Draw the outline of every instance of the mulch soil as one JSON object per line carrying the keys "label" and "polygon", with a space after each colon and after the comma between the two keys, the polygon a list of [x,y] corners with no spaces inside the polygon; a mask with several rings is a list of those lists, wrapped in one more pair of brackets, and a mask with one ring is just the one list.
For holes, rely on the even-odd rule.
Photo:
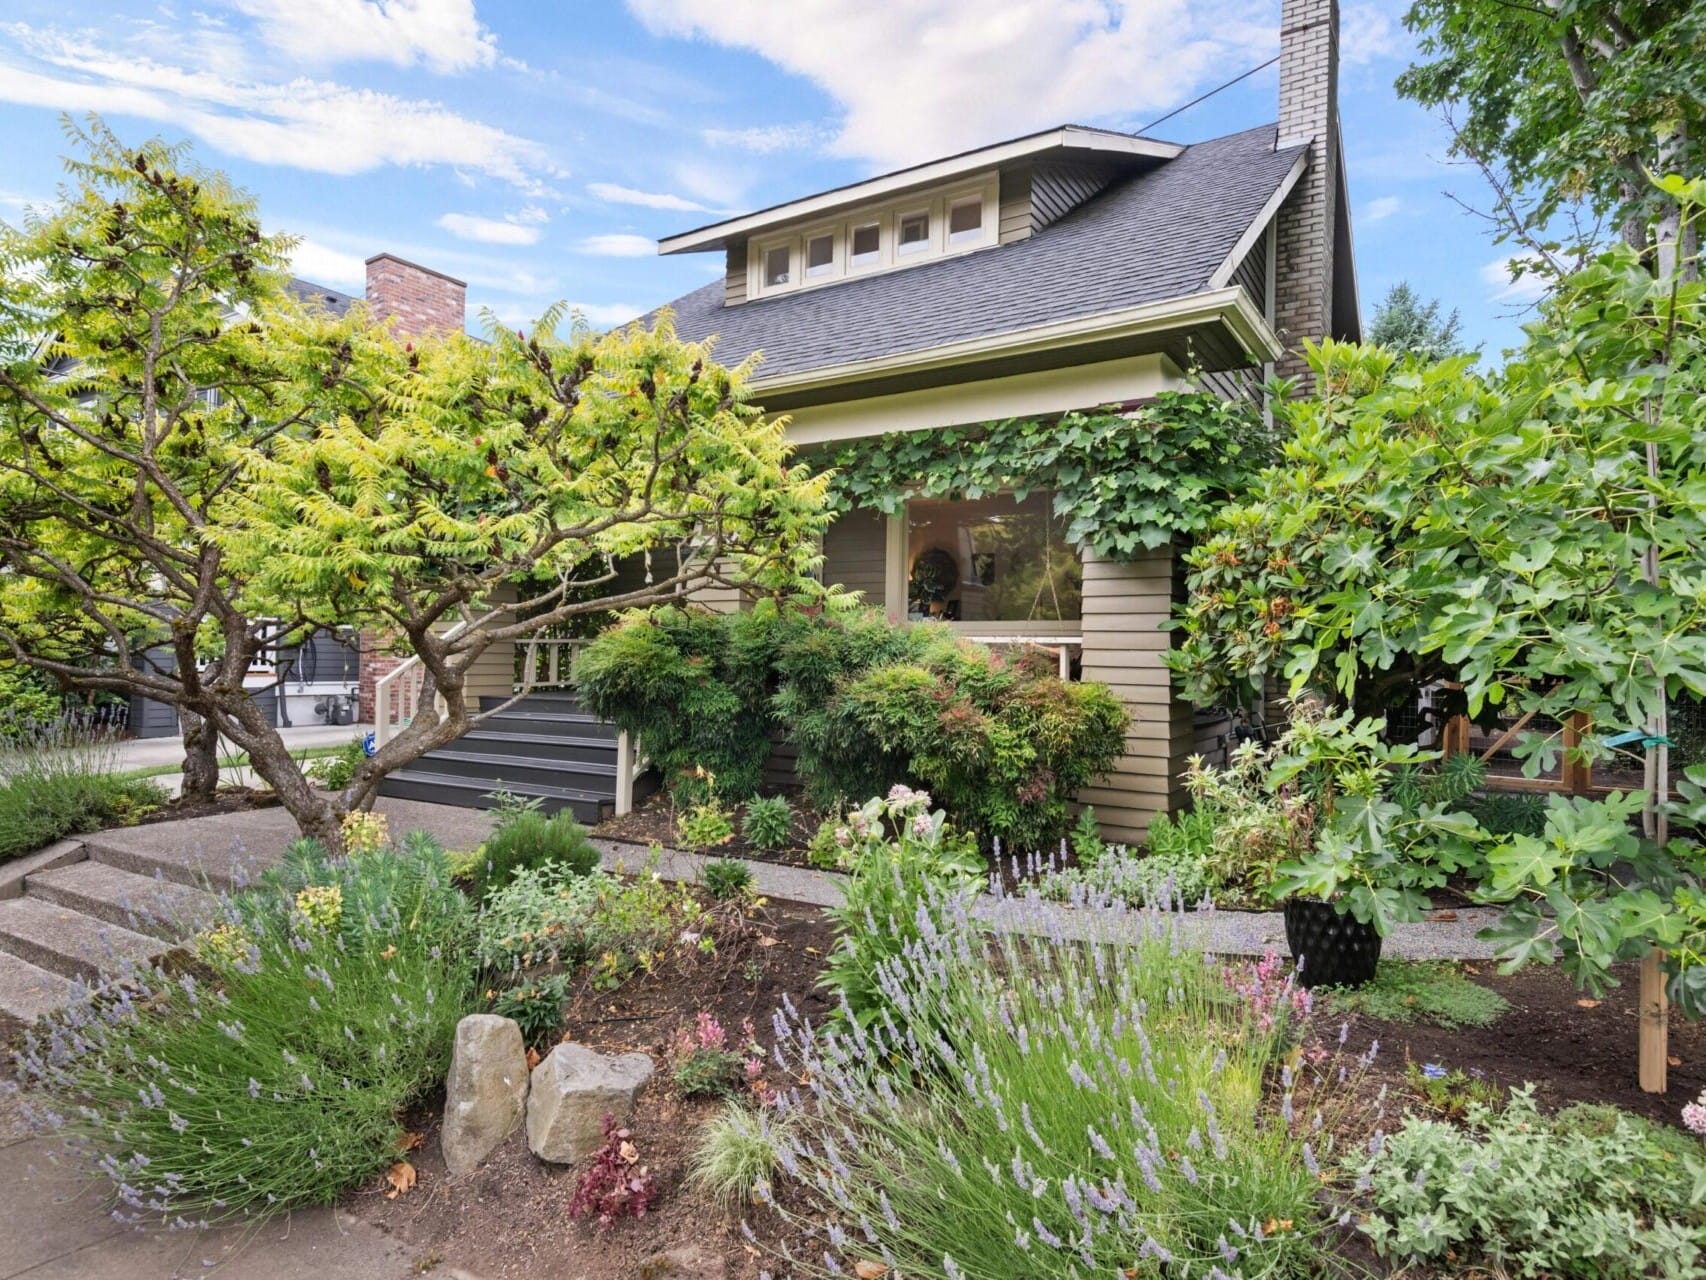
{"label": "mulch soil", "polygon": [[[609,818],[590,830],[596,837],[675,849],[689,848],[678,833],[675,807],[666,792],[659,791],[647,799],[627,815]],[[798,867],[811,867],[805,850],[825,816],[810,808],[799,795],[790,794],[788,798],[793,808],[793,833],[788,845],[778,849],[760,849],[748,843],[740,833],[738,811],[734,836],[727,843],[699,852]]]}
{"label": "mulch soil", "polygon": [[277,795],[269,790],[244,787],[225,787],[219,789],[211,801],[202,801],[179,796],[169,800],[140,818],[134,825],[144,825],[275,807],[280,803]]}
{"label": "mulch soil", "polygon": [[721,1111],[721,1102],[677,1100],[667,1085],[667,1045],[702,1010],[712,1012],[736,1041],[743,1020],[751,1018],[758,1040],[768,1050],[772,1041],[771,1014],[785,995],[816,1022],[828,1009],[814,982],[834,939],[828,922],[815,907],[772,900],[759,909],[748,937],[720,941],[715,956],[688,955],[650,975],[635,976],[615,990],[578,989],[567,1005],[565,1037],[606,1052],[646,1051],[660,1066],[627,1125],[659,1192],[653,1211],[605,1230],[567,1215],[579,1169],[548,1167],[530,1155],[523,1131],[512,1135],[479,1170],[458,1180],[448,1177],[438,1145],[442,1095],[427,1100],[411,1120],[423,1141],[408,1157],[419,1175],[415,1190],[389,1201],[380,1185],[353,1195],[345,1206],[400,1238],[421,1270],[430,1274],[443,1260],[486,1280],[624,1280],[641,1275],[643,1261],[657,1253],[690,1245],[726,1259],[730,1279],[756,1276],[761,1261],[741,1238],[739,1216],[725,1213],[684,1186],[701,1128]]}

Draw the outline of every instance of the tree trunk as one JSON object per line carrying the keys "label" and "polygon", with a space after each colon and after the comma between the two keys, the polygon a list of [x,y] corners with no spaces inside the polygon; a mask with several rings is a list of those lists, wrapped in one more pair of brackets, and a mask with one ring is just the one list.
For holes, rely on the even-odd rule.
{"label": "tree trunk", "polygon": [[234,708],[236,722],[229,735],[248,751],[253,771],[269,784],[304,836],[320,840],[330,851],[337,852],[342,849],[341,822],[345,811],[341,796],[317,790],[307,778],[300,765],[290,754],[277,730],[263,721],[252,704]]}
{"label": "tree trunk", "polygon": [[187,709],[180,709],[179,715],[185,753],[184,759],[181,795],[186,800],[210,802],[215,798],[220,778],[219,763],[219,734],[212,724],[200,715]]}

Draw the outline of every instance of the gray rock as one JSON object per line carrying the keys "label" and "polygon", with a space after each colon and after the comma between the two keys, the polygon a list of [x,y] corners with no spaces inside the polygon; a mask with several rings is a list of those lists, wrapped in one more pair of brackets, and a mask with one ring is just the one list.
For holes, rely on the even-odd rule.
{"label": "gray rock", "polygon": [[726,1280],[727,1264],[723,1258],[699,1246],[689,1245],[657,1253],[642,1261],[639,1270],[640,1280]]}
{"label": "gray rock", "polygon": [[527,1110],[528,1145],[537,1157],[552,1163],[574,1163],[597,1149],[603,1141],[603,1117],[610,1113],[620,1123],[631,1114],[636,1095],[653,1075],[654,1062],[642,1052],[607,1057],[581,1045],[566,1043],[557,1045],[533,1070]]}
{"label": "gray rock", "polygon": [[522,1121],[529,1082],[525,1049],[518,1025],[511,1019],[488,1014],[467,1015],[458,1023],[451,1067],[447,1081],[440,1145],[450,1174],[459,1175],[475,1169]]}

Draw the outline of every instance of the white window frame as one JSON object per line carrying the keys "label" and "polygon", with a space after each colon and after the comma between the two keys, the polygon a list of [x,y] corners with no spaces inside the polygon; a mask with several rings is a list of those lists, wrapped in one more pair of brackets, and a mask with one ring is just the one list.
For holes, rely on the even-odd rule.
{"label": "white window frame", "polygon": [[[896,262],[916,260],[921,256],[940,253],[938,201],[932,201],[925,204],[897,209],[894,216],[894,253]],[[926,233],[923,239],[908,243],[901,239],[905,222],[920,217],[924,218]]]}
{"label": "white window frame", "polygon": [[[996,246],[999,240],[999,171],[991,171],[973,180],[879,205],[858,206],[834,218],[792,228],[767,236],[754,236],[748,247],[748,298],[755,298],[830,285],[855,276],[905,268],[936,259]],[[981,231],[956,243],[949,243],[948,214],[953,205],[973,195],[979,198],[983,212]],[[833,236],[834,254],[832,270],[808,279],[805,254],[808,241],[827,233]],[[855,228],[872,224],[878,227],[879,249],[874,262],[855,265],[852,261],[852,235]],[[898,241],[901,218],[921,214],[929,218],[930,234],[921,247],[902,253]],[[771,251],[786,246],[790,255],[790,281],[785,286],[765,283],[766,261]]]}

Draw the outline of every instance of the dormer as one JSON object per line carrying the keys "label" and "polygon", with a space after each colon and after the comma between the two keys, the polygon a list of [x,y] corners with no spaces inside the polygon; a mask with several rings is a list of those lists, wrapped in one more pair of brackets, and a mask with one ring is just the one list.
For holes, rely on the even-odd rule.
{"label": "dormer", "polygon": [[723,251],[726,256],[724,306],[833,285],[849,280],[908,268],[944,258],[977,252],[1026,239],[1095,196],[1113,181],[1163,164],[1184,150],[1177,145],[1117,132],[1069,125],[912,167],[710,225],[659,241],[660,254]]}

